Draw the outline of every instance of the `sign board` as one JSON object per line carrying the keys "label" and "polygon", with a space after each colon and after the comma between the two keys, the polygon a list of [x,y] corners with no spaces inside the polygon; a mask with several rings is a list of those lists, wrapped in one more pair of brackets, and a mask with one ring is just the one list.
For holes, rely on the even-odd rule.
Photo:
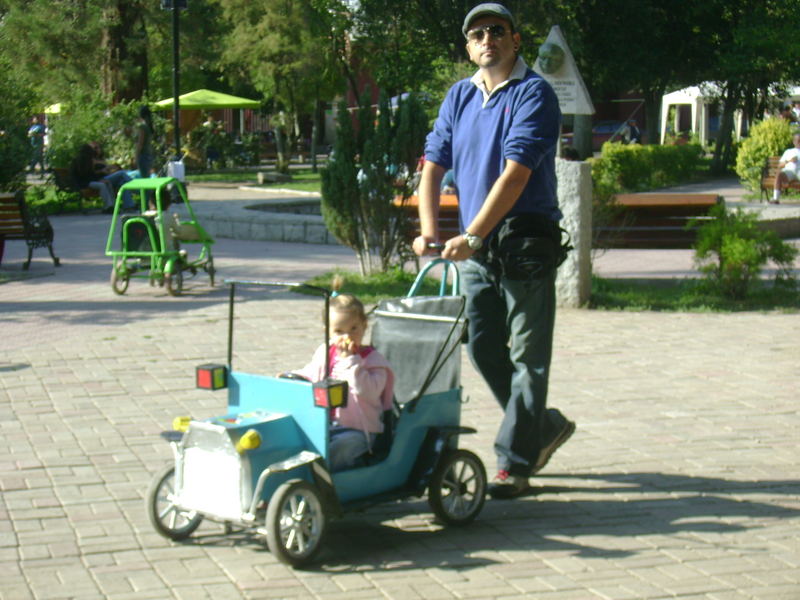
{"label": "sign board", "polygon": [[534,64],[533,69],[550,83],[557,95],[562,114],[585,115],[592,115],[595,111],[582,78],[578,70],[573,57],[559,26],[555,25],[551,29],[545,42],[540,46],[538,57]]}

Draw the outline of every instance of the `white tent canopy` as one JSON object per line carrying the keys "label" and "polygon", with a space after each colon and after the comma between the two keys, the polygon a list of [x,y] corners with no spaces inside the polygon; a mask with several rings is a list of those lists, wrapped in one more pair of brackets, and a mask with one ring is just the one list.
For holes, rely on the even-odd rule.
{"label": "white tent canopy", "polygon": [[[691,132],[697,135],[701,144],[705,146],[709,139],[709,107],[719,98],[720,90],[714,83],[705,83],[698,86],[692,86],[666,94],[662,97],[661,116],[661,125],[660,140],[663,145],[666,135],[670,106],[687,105],[691,106]],[[735,126],[737,138],[741,135],[743,118],[741,111],[736,111]],[[673,125],[673,131],[678,131],[679,111],[676,110]]]}

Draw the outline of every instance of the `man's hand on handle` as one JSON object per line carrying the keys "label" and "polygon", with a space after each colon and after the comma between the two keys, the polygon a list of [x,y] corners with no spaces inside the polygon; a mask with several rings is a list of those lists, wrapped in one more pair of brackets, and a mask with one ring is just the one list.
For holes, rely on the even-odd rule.
{"label": "man's hand on handle", "polygon": [[463,235],[459,235],[448,240],[443,244],[435,240],[422,236],[415,238],[412,244],[412,247],[417,256],[432,255],[439,253],[442,258],[454,261],[460,261],[465,260],[473,255],[474,251],[468,245]]}

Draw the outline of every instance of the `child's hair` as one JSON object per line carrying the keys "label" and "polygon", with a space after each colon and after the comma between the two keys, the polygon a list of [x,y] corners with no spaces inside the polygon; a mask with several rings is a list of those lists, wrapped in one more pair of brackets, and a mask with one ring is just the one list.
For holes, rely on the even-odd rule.
{"label": "child's hair", "polygon": [[[363,303],[352,294],[340,294],[336,291],[340,289],[343,283],[343,278],[338,274],[333,277],[331,284],[334,293],[329,300],[329,308],[338,312],[345,312],[357,317],[364,321],[368,320]],[[327,315],[323,314],[323,321]]]}
{"label": "child's hair", "polygon": [[367,320],[365,309],[362,302],[357,298],[350,294],[338,294],[331,298],[329,304],[330,310],[340,312],[346,312],[364,321]]}

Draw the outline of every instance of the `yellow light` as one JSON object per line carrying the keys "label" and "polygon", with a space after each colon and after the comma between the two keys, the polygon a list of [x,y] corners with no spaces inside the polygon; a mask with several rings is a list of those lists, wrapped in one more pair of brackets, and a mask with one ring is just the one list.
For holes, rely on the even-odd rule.
{"label": "yellow light", "polygon": [[236,445],[236,449],[240,454],[247,450],[253,450],[259,448],[261,444],[261,438],[259,433],[255,429],[250,429],[243,434]]}
{"label": "yellow light", "polygon": [[184,432],[188,430],[191,420],[191,416],[180,416],[174,418],[172,424],[173,429],[177,431]]}

